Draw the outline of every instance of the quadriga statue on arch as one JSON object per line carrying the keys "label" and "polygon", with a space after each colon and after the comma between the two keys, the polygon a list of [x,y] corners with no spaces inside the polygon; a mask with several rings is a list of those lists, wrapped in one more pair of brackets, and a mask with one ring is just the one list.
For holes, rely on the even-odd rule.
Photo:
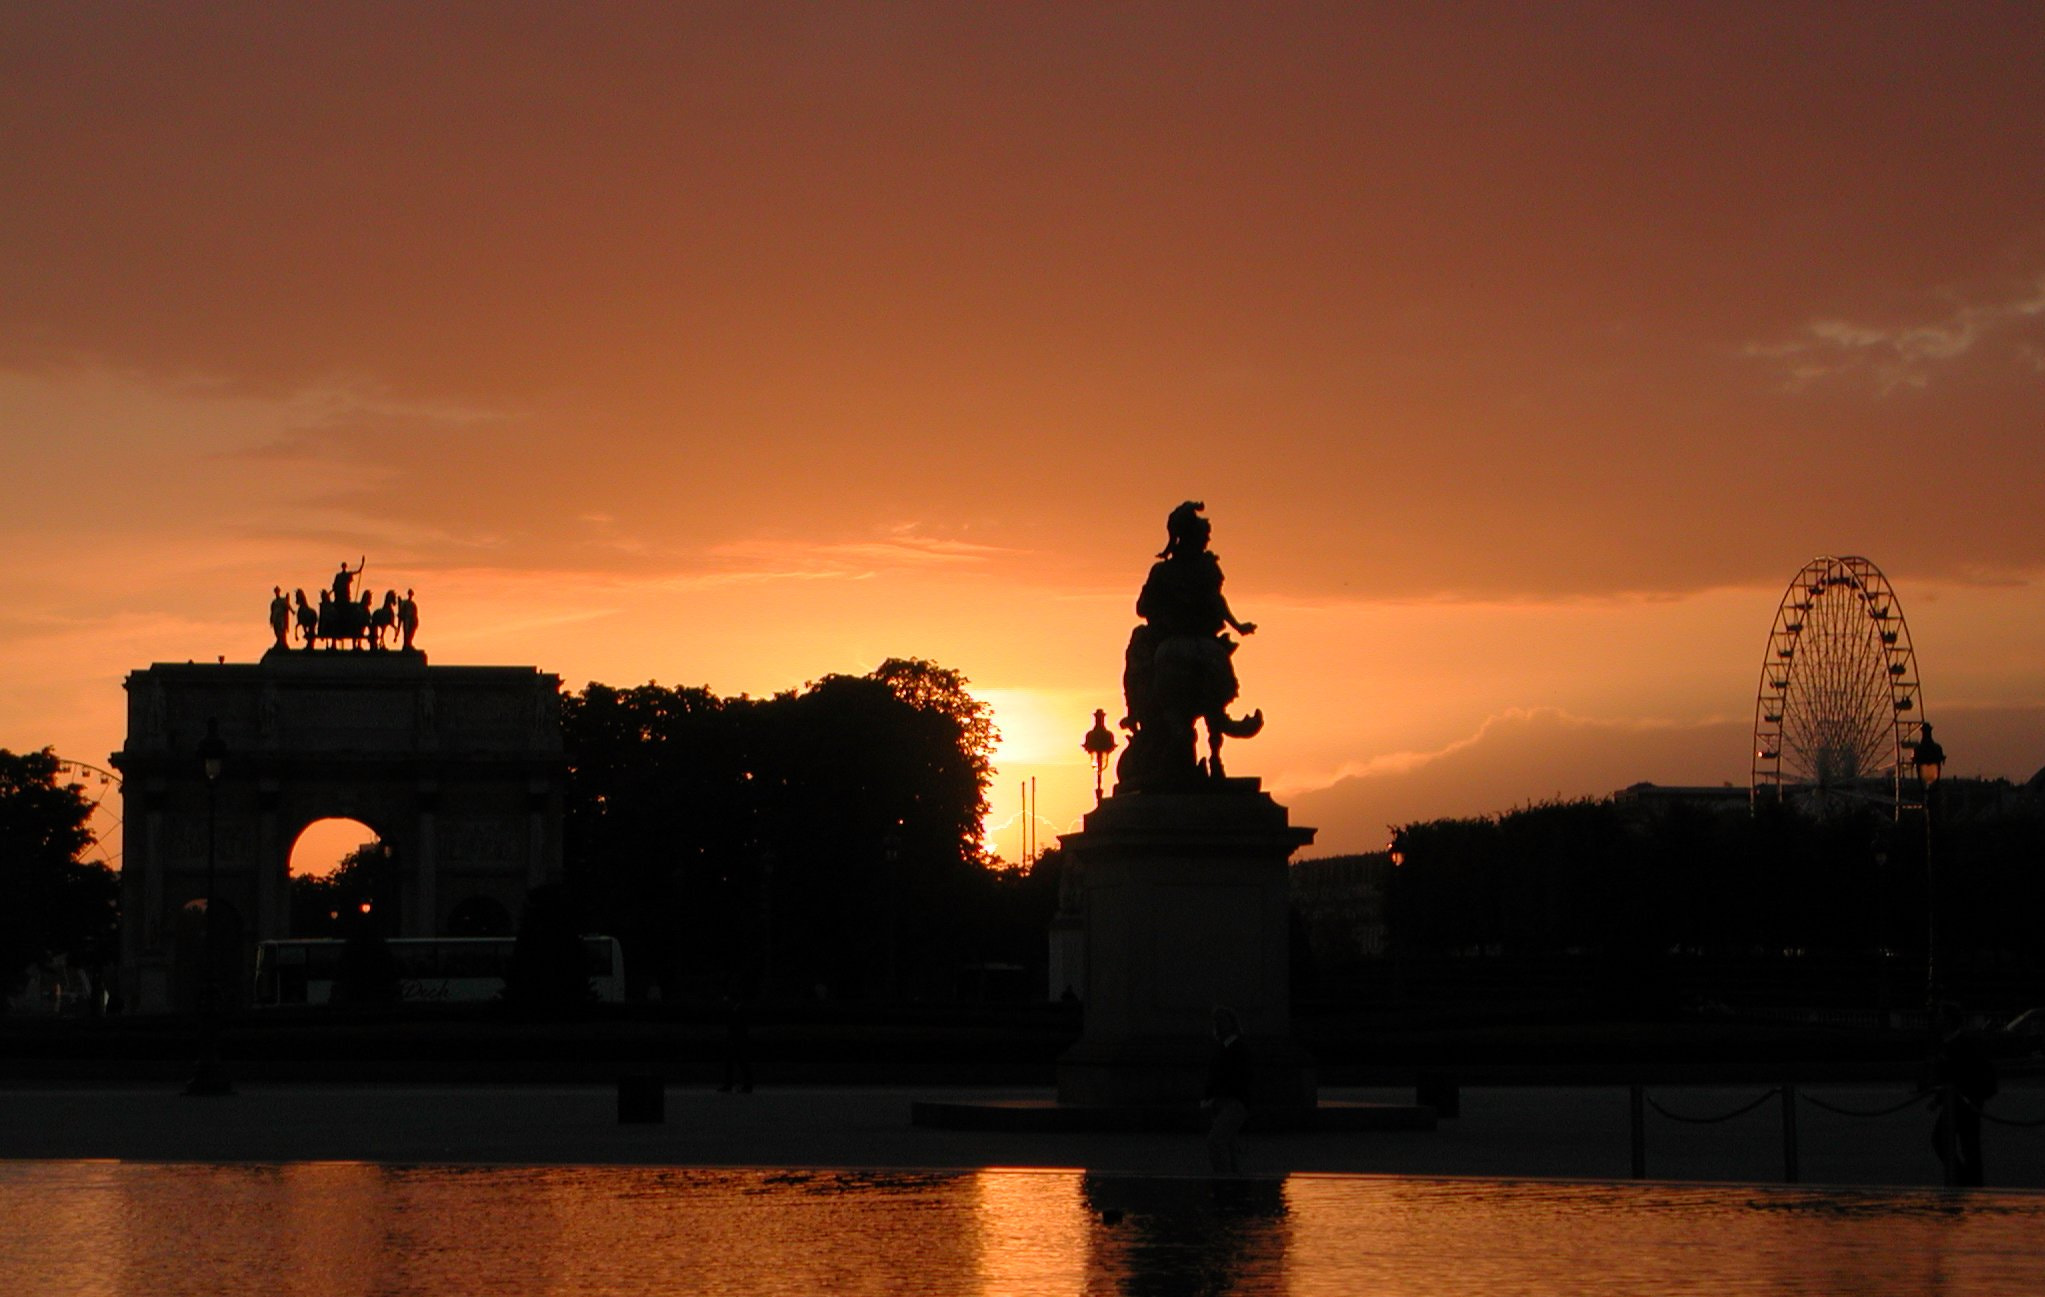
{"label": "quadriga statue on arch", "polygon": [[[1132,734],[1117,767],[1117,791],[1187,790],[1224,777],[1221,753],[1224,738],[1252,738],[1264,726],[1261,709],[1239,719],[1226,714],[1240,692],[1232,660],[1238,645],[1226,632],[1253,635],[1256,625],[1237,620],[1222,592],[1223,576],[1217,556],[1208,547],[1212,529],[1201,502],[1184,502],[1167,519],[1168,544],[1150,570],[1136,605],[1142,622],[1133,629],[1125,655],[1124,688],[1127,713],[1120,725]],[[1204,761],[1198,757],[1195,721],[1205,728],[1209,753]]]}

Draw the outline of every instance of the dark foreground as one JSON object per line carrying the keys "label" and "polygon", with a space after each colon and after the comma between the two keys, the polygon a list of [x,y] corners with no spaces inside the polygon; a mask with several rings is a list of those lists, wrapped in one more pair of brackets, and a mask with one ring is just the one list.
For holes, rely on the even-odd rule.
{"label": "dark foreground", "polygon": [[[1058,1167],[1135,1174],[1196,1174],[1205,1170],[1205,1143],[1197,1133],[1019,1133],[921,1128],[909,1122],[915,1100],[1048,1096],[1028,1089],[805,1086],[726,1094],[704,1086],[667,1086],[663,1122],[621,1124],[615,1085],[321,1085],[243,1083],[231,1097],[188,1098],[175,1084],[0,1088],[0,1158],[240,1162],[361,1161],[407,1164],[647,1164],[713,1166],[894,1168]],[[1430,1132],[1249,1133],[1245,1169],[1262,1175],[1289,1172],[1619,1179],[1632,1175],[1631,1096],[1624,1086],[1465,1086],[1459,1115]],[[1845,1115],[1817,1104],[1866,1114],[1909,1099],[1910,1087],[1893,1083],[1819,1085],[1798,1089],[1797,1158],[1801,1183],[1936,1186],[1941,1173],[1930,1147],[1931,1113],[1921,1100],[1884,1116]],[[1645,1169],[1650,1179],[1770,1183],[1786,1178],[1780,1096],[1728,1120],[1696,1125],[1675,1117],[1718,1117],[1754,1101],[1765,1089],[1750,1085],[1655,1086],[1645,1120]],[[1990,1187],[2045,1189],[2045,1128],[1988,1123],[1983,1140]],[[2006,1087],[1988,1108],[2005,1121],[2045,1120],[2045,1087],[2022,1081]],[[1407,1102],[1411,1090],[1326,1090],[1329,1099]]]}

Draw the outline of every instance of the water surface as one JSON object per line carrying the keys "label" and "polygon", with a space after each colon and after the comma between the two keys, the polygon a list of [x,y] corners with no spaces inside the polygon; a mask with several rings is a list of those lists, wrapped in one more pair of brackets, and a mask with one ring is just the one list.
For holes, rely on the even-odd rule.
{"label": "water surface", "polygon": [[898,1293],[965,1294],[1159,1293],[1348,1294],[1800,1294],[2029,1296],[2045,1290],[2045,1197],[2001,1194],[1302,1176],[1222,1181],[1012,1170],[925,1173],[622,1167],[411,1167],[348,1162],[262,1165],[0,1162],[0,1294],[158,1296],[229,1293],[443,1297],[449,1294]]}

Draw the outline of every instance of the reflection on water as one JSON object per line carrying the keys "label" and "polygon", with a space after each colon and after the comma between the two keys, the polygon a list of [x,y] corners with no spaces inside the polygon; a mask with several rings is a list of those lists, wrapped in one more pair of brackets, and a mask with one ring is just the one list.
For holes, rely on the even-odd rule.
{"label": "reflection on water", "polygon": [[1455,1294],[1812,1293],[2029,1295],[2045,1289],[2045,1198],[2009,1195],[1306,1177],[1217,1181],[1026,1171],[887,1173],[605,1168],[400,1167],[350,1163],[240,1166],[46,1162],[0,1164],[0,1293],[152,1297],[221,1292],[445,1297],[449,1294],[744,1292],[748,1293]]}

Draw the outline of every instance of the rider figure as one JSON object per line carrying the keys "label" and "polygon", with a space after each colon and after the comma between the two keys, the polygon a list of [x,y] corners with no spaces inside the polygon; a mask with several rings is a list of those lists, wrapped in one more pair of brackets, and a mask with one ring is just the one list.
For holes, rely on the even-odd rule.
{"label": "rider figure", "polygon": [[359,559],[356,568],[351,571],[343,559],[335,577],[332,589],[333,599],[336,604],[346,604],[351,603],[352,584],[355,577],[360,575],[366,565],[366,555]]}
{"label": "rider figure", "polygon": [[1177,507],[1168,518],[1168,545],[1152,568],[1137,602],[1137,611],[1160,636],[1191,635],[1205,638],[1219,636],[1225,627],[1246,635],[1255,633],[1255,624],[1237,621],[1221,590],[1223,579],[1217,556],[1207,548],[1211,533],[1211,522],[1200,515],[1201,504],[1188,502]]}
{"label": "rider figure", "polygon": [[1237,646],[1224,631],[1253,634],[1255,625],[1237,620],[1222,592],[1223,577],[1217,557],[1207,548],[1212,525],[1200,514],[1205,505],[1189,501],[1176,508],[1167,519],[1168,544],[1151,568],[1136,604],[1142,623],[1133,629],[1125,655],[1124,688],[1128,714],[1122,725],[1133,732],[1118,767],[1118,786],[1138,788],[1185,781],[1196,774],[1193,723],[1203,721],[1208,734],[1207,776],[1221,778],[1220,748],[1223,737],[1252,737],[1262,726],[1261,712],[1236,721],[1224,711],[1239,693],[1231,658]]}

